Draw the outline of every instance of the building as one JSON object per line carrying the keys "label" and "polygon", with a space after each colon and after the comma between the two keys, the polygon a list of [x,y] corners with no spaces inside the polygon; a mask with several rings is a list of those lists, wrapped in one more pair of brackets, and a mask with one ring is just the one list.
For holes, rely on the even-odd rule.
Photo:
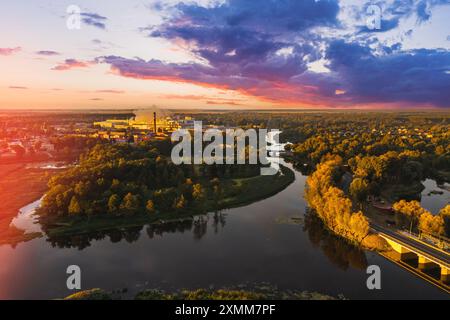
{"label": "building", "polygon": [[169,117],[157,118],[155,113],[154,119],[148,119],[139,117],[127,119],[109,119],[105,121],[98,122],[94,122],[94,126],[99,127],[103,129],[115,130],[136,131],[144,131],[156,133],[169,133],[177,130],[181,128],[180,124],[175,120]]}

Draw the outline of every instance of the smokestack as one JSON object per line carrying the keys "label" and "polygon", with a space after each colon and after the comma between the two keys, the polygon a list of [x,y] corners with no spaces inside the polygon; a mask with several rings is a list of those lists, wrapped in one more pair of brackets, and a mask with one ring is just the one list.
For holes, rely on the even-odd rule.
{"label": "smokestack", "polygon": [[156,136],[157,132],[157,119],[156,112],[153,113],[154,117],[154,133]]}

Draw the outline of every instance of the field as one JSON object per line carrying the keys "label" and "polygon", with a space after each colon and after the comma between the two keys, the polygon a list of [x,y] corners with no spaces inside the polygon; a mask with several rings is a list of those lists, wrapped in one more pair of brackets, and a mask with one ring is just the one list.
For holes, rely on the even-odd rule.
{"label": "field", "polygon": [[23,233],[16,229],[9,227],[12,220],[17,214],[20,208],[40,198],[47,189],[47,184],[50,174],[44,170],[38,169],[26,169],[26,164],[5,164],[0,166],[0,244],[5,243],[9,243],[14,244],[24,239]]}

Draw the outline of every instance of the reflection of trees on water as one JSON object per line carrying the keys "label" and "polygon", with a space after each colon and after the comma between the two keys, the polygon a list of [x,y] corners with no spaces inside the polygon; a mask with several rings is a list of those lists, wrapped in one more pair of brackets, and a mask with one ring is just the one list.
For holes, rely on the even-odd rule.
{"label": "reflection of trees on water", "polygon": [[53,247],[64,248],[78,248],[80,251],[90,246],[92,242],[97,241],[104,240],[107,236],[112,243],[117,243],[123,240],[127,241],[129,243],[135,242],[139,239],[143,226],[136,226],[132,227],[102,231],[93,232],[75,235],[61,236],[49,236],[47,240]]}
{"label": "reflection of trees on water", "polygon": [[367,261],[366,256],[363,250],[332,234],[324,227],[322,221],[313,213],[306,213],[305,218],[304,231],[307,232],[310,240],[313,245],[320,248],[331,262],[335,265],[344,270],[347,270],[350,266],[357,269],[365,270],[368,264]]}
{"label": "reflection of trees on water", "polygon": [[215,212],[213,216],[213,226],[214,234],[218,234],[219,230],[219,225],[222,230],[225,227],[226,223],[226,215],[220,212]]}
{"label": "reflection of trees on water", "polygon": [[182,234],[188,231],[192,230],[193,225],[195,219],[187,219],[183,220],[175,221],[170,221],[162,223],[147,225],[146,232],[150,240],[156,237],[161,237],[165,234],[171,234],[180,233]]}
{"label": "reflection of trees on water", "polygon": [[194,222],[193,232],[194,238],[195,240],[199,240],[207,233],[208,217],[205,218],[202,216]]}
{"label": "reflection of trees on water", "polygon": [[[216,212],[210,216],[208,215],[195,217],[191,219],[180,220],[148,225],[145,229],[147,235],[150,240],[156,237],[162,237],[166,234],[170,234],[192,232],[195,240],[200,240],[206,235],[209,221],[215,234],[225,227],[226,221],[226,215],[220,212]],[[47,240],[53,247],[64,248],[76,248],[82,250],[90,246],[92,242],[103,240],[107,237],[113,243],[118,243],[124,240],[129,243],[137,242],[143,232],[144,226],[135,226],[133,227],[119,228],[110,230],[93,232],[75,235],[59,236],[48,236]]]}

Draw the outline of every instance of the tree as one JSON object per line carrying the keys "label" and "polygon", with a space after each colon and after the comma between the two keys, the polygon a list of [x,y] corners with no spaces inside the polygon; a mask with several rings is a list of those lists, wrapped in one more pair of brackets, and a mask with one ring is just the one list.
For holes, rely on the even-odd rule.
{"label": "tree", "polygon": [[124,210],[127,214],[131,214],[136,212],[139,208],[139,200],[137,196],[132,194],[133,193],[128,193],[123,199],[121,205],[120,204],[120,209]]}
{"label": "tree", "polygon": [[403,167],[401,171],[402,178],[406,181],[410,182],[411,181],[418,181],[422,179],[423,173],[423,167],[421,163],[417,161],[408,161]]}
{"label": "tree", "polygon": [[352,215],[350,221],[350,228],[355,234],[357,238],[361,241],[368,235],[369,231],[369,223],[368,221],[361,211],[358,212],[353,214]]}
{"label": "tree", "polygon": [[90,192],[91,188],[91,183],[88,181],[85,182],[81,181],[80,182],[76,184],[74,189],[75,193],[81,197],[82,198],[86,197]]}
{"label": "tree", "polygon": [[184,208],[186,204],[186,202],[184,196],[185,195],[181,195],[181,196],[176,198],[174,202],[174,208],[179,210]]}
{"label": "tree", "polygon": [[428,212],[425,209],[421,207],[420,203],[417,201],[411,201],[409,202],[404,200],[400,200],[402,201],[397,202],[393,205],[393,209],[397,212],[407,216],[409,217],[413,217],[417,218],[421,216],[423,214]]}
{"label": "tree", "polygon": [[159,212],[160,211],[164,211],[169,210],[171,209],[175,199],[177,196],[176,191],[172,188],[168,188],[166,189],[162,189],[158,190],[153,193],[153,200],[155,205]]}
{"label": "tree", "polygon": [[204,198],[204,194],[203,189],[201,184],[196,184],[193,186],[193,190],[192,195],[195,200],[200,201]]}
{"label": "tree", "polygon": [[146,209],[149,214],[151,214],[155,213],[154,203],[153,200],[148,200],[146,205]]}
{"label": "tree", "polygon": [[369,185],[365,179],[359,178],[355,178],[350,185],[349,190],[351,196],[359,201],[361,201],[365,200],[368,194],[369,186]]}
{"label": "tree", "polygon": [[341,162],[339,158],[326,161],[318,166],[316,171],[312,175],[308,177],[307,182],[306,198],[310,206],[315,210],[317,214],[326,225],[330,229],[336,233],[347,238],[360,242],[367,236],[369,229],[369,222],[362,212],[352,213],[352,203],[350,199],[346,197],[343,191],[333,185],[337,177],[338,169]]}
{"label": "tree", "polygon": [[78,215],[82,213],[82,209],[78,200],[74,195],[71,199],[68,209],[68,213],[71,215]]}
{"label": "tree", "polygon": [[445,232],[447,237],[450,237],[450,204],[446,205],[443,209],[442,208],[439,214],[443,219],[444,220],[445,228]]}
{"label": "tree", "polygon": [[424,232],[432,234],[443,235],[444,233],[444,220],[441,215],[433,216],[431,213],[427,212],[423,214],[422,214],[419,219],[419,229]]}
{"label": "tree", "polygon": [[119,210],[120,203],[120,199],[118,195],[116,194],[114,194],[110,196],[108,203],[108,212],[116,215]]}
{"label": "tree", "polygon": [[117,179],[113,179],[111,185],[111,189],[113,190],[117,190],[120,186],[120,181]]}

